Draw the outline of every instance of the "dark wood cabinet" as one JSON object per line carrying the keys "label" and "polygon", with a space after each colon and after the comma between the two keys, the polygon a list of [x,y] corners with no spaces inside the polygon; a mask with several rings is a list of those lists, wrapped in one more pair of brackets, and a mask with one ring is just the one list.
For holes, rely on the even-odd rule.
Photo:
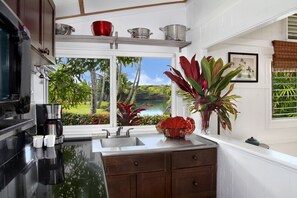
{"label": "dark wood cabinet", "polygon": [[42,44],[43,42],[42,48],[43,52],[41,51],[43,53],[51,57],[54,57],[55,52],[54,54],[55,48],[54,49],[55,27],[55,6],[52,0],[43,0],[42,9],[43,26],[42,37]]}
{"label": "dark wood cabinet", "polygon": [[32,45],[37,49],[42,48],[42,31],[43,27],[42,20],[42,0],[21,0],[20,3],[20,18],[24,24],[29,30],[30,32]]}
{"label": "dark wood cabinet", "polygon": [[158,153],[112,156],[103,157],[109,193],[111,198],[135,197],[140,198],[172,198],[170,197],[179,198],[200,198],[208,197],[212,198],[216,197],[216,172],[217,152],[215,148],[213,149],[202,149],[182,151]]}
{"label": "dark wood cabinet", "polygon": [[170,196],[166,196],[166,171],[167,173],[166,164],[166,153],[155,153],[153,154],[129,155],[106,157],[103,158],[106,173],[107,177],[107,181],[110,198],[125,197],[134,198],[132,197],[145,198],[153,197],[156,198],[164,198]]}
{"label": "dark wood cabinet", "polygon": [[54,63],[54,55],[55,31],[54,26],[55,28],[55,6],[53,0],[5,0],[6,2],[11,8],[19,17],[26,27],[29,29],[31,38],[32,45],[35,51],[44,59],[49,63],[46,64]]}
{"label": "dark wood cabinet", "polygon": [[164,198],[169,196],[166,196],[166,172],[164,171],[160,171],[158,172],[146,172],[138,174],[137,175],[137,197],[140,198]]}
{"label": "dark wood cabinet", "polygon": [[132,198],[136,197],[136,175],[130,174],[125,174],[123,175],[109,175],[107,178],[107,184],[110,198],[116,197],[125,198]]}
{"label": "dark wood cabinet", "polygon": [[200,150],[195,150],[172,152],[172,198],[216,198],[216,171],[217,153],[217,149],[202,149]]}

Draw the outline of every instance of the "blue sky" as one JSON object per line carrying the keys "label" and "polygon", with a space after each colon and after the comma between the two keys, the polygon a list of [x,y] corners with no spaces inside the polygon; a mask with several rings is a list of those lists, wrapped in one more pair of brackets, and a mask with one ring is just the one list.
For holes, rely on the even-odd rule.
{"label": "blue sky", "polygon": [[[142,59],[141,74],[140,81],[139,85],[169,85],[171,82],[169,78],[165,75],[164,76],[164,71],[169,71],[169,69],[168,65],[171,65],[171,58],[151,58],[143,57]],[[128,79],[133,83],[134,79],[136,72],[137,68],[135,67],[131,67],[127,66],[122,68],[122,72],[127,74]],[[88,71],[87,73],[85,73],[83,78],[87,80],[88,81],[90,81],[90,75]],[[66,59],[63,59],[64,64],[66,61]]]}
{"label": "blue sky", "polygon": [[[142,59],[141,74],[140,81],[140,85],[168,85],[170,84],[170,80],[167,76],[162,73],[165,71],[169,71],[169,67],[166,65],[171,65],[171,59],[169,58],[148,58],[146,57]],[[133,83],[136,72],[136,67],[132,68],[128,67],[124,68],[123,69],[123,73],[126,73],[130,81]]]}

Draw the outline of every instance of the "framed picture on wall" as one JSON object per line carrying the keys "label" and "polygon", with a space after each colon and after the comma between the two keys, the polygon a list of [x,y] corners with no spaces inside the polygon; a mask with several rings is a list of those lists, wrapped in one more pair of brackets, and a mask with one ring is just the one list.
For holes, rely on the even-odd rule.
{"label": "framed picture on wall", "polygon": [[232,52],[228,52],[228,61],[233,63],[235,64],[231,66],[231,69],[234,69],[238,67],[238,66],[242,66],[242,71],[230,81],[233,82],[258,82],[258,54],[252,53],[246,53]]}

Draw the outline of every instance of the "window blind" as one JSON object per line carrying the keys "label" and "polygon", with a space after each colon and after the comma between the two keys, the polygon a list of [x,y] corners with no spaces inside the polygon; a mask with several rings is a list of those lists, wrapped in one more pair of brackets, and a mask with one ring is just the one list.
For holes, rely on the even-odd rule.
{"label": "window blind", "polygon": [[272,63],[273,69],[274,70],[284,70],[297,69],[297,42],[294,42],[282,41],[275,40],[273,41],[272,42],[274,48],[273,61]]}

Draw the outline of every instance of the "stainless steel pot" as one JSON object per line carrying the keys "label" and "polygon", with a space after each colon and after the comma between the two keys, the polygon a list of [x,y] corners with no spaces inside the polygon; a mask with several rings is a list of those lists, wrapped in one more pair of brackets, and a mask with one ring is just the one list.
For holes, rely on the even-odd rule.
{"label": "stainless steel pot", "polygon": [[58,35],[71,35],[72,32],[75,32],[75,30],[72,26],[65,24],[56,23],[55,26],[55,34]]}
{"label": "stainless steel pot", "polygon": [[186,26],[177,24],[173,24],[164,27],[160,27],[159,29],[164,32],[165,36],[165,40],[171,40],[182,41],[186,41],[186,31],[190,30],[190,28],[186,28]]}
{"label": "stainless steel pot", "polygon": [[134,29],[129,29],[127,30],[131,35],[132,38],[136,38],[147,39],[154,33],[151,33],[149,29],[145,28],[132,28]]}

